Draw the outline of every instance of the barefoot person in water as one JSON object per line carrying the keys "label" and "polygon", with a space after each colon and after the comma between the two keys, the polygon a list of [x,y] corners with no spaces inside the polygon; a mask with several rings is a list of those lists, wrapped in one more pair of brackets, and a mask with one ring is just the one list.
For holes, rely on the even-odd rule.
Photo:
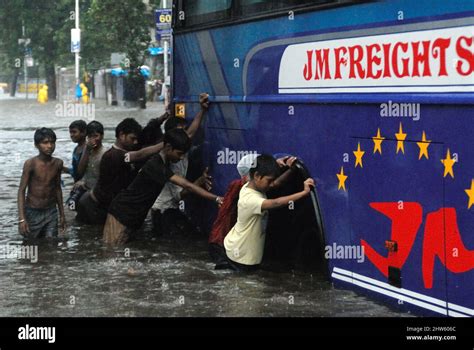
{"label": "barefoot person in water", "polygon": [[[55,149],[56,136],[53,130],[46,128],[37,129],[34,135],[35,146],[39,151],[38,155],[29,159],[24,163],[22,175],[18,192],[19,232],[26,238],[37,238],[43,236],[50,237],[54,237],[58,236],[58,220],[62,236],[65,231],[65,220],[62,193],[60,183],[63,166],[63,161],[57,158],[51,157]],[[26,189],[28,189],[26,196],[26,203],[25,198]],[[59,221],[58,218],[58,209],[59,211]]]}

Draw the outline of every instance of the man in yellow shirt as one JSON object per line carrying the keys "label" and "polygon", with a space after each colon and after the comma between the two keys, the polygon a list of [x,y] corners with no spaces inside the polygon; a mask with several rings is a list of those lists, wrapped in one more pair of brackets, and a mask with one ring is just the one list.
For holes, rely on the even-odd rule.
{"label": "man in yellow shirt", "polygon": [[281,197],[274,199],[267,199],[266,194],[275,185],[274,183],[280,173],[278,164],[272,156],[266,155],[261,155],[256,158],[249,172],[250,177],[250,181],[242,187],[239,196],[237,222],[224,239],[224,245],[227,257],[231,268],[240,271],[249,271],[257,269],[262,260],[265,241],[265,229],[267,217],[267,210],[278,208],[287,205],[300,199],[308,195],[312,187],[314,187],[314,179],[308,178],[304,183],[304,190],[290,195]]}

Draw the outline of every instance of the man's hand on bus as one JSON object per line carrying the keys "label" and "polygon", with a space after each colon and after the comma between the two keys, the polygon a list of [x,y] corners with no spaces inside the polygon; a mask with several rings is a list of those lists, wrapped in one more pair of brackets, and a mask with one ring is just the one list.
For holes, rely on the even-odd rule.
{"label": "man's hand on bus", "polygon": [[206,93],[201,93],[199,96],[199,102],[201,106],[201,109],[207,111],[209,107],[209,95]]}
{"label": "man's hand on bus", "polygon": [[286,166],[286,162],[289,157],[290,156],[286,156],[281,158],[276,159],[276,161],[279,167],[282,168]]}
{"label": "man's hand on bus", "polygon": [[209,175],[209,169],[210,168],[206,167],[202,174],[195,183],[197,185],[203,188],[208,191],[211,191],[212,189],[212,176]]}
{"label": "man's hand on bus", "polygon": [[284,156],[286,157],[278,158],[276,161],[280,168],[282,168],[286,167],[291,168],[293,165],[294,167],[295,162],[297,159],[297,157],[291,156]]}
{"label": "man's hand on bus", "polygon": [[303,191],[308,195],[311,190],[311,189],[315,187],[315,184],[313,179],[311,178],[309,178],[304,181],[304,189]]}
{"label": "man's hand on bus", "polygon": [[285,165],[289,167],[290,168],[294,168],[295,163],[297,159],[297,157],[291,156],[286,159]]}

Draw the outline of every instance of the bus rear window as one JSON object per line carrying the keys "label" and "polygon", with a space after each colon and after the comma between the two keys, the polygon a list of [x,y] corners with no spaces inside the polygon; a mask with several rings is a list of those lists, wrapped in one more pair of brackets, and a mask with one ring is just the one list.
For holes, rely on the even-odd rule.
{"label": "bus rear window", "polygon": [[333,3],[338,1],[336,0],[239,0],[240,14],[243,16],[250,16],[255,15],[259,13],[264,13],[284,9],[288,9],[305,6],[305,5],[314,4],[312,5],[320,4]]}
{"label": "bus rear window", "polygon": [[345,0],[177,0],[175,3],[177,4],[176,8],[179,12],[184,14],[184,19],[175,22],[177,28],[193,28],[211,25],[219,25],[228,22],[250,19],[254,17],[259,17],[292,10],[297,10],[314,6],[316,8],[321,5],[340,3],[350,3],[355,1]]}
{"label": "bus rear window", "polygon": [[185,26],[192,26],[222,21],[230,18],[231,14],[232,0],[190,0],[185,2],[184,10],[185,16]]}

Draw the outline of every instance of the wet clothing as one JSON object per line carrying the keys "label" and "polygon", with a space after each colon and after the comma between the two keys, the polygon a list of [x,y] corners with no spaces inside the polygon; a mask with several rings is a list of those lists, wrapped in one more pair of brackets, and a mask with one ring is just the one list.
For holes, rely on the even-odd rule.
{"label": "wet clothing", "polygon": [[105,147],[101,146],[101,148],[96,152],[90,154],[85,172],[81,179],[84,183],[84,186],[81,186],[71,191],[69,197],[66,202],[68,206],[71,210],[77,210],[81,199],[83,195],[87,190],[91,190],[95,185],[99,177],[100,171],[100,163],[102,156],[105,152]]}
{"label": "wet clothing", "polygon": [[[153,206],[153,210],[158,210],[162,213],[169,209],[179,209],[179,203],[181,200],[181,192],[183,188],[174,184],[170,182],[167,182],[162,191],[156,200]],[[185,178],[187,171],[189,163],[187,153],[182,161],[181,159],[179,162],[170,164],[169,167],[171,171],[175,174]]]}
{"label": "wet clothing", "polygon": [[84,223],[88,224],[97,225],[101,225],[105,222],[107,215],[107,210],[100,205],[92,196],[91,191],[87,191],[86,193],[82,195],[76,207],[77,214],[76,219]]}
{"label": "wet clothing", "polygon": [[136,176],[136,172],[133,163],[125,162],[125,155],[127,151],[119,149],[114,145],[110,149],[103,154],[100,164],[99,177],[93,191],[95,197],[100,206],[106,210],[107,210],[112,201],[121,190],[127,188]]}
{"label": "wet clothing", "polygon": [[[153,230],[157,235],[168,234],[174,235],[182,233],[183,234],[190,235],[194,234],[198,231],[186,215],[178,209],[181,199],[181,193],[183,188],[170,182],[167,182],[152,207],[152,220]],[[183,160],[169,165],[170,170],[175,174],[185,178],[188,169],[189,161],[187,154],[186,154]]]}
{"label": "wet clothing", "polygon": [[197,228],[195,226],[186,215],[186,214],[178,209],[168,209],[162,213],[158,210],[152,210],[152,219],[153,229],[154,233],[158,235],[167,234],[174,235],[179,234],[192,235],[196,235],[199,233]]}
{"label": "wet clothing", "polygon": [[83,194],[87,191],[84,187],[80,186],[75,189],[71,190],[71,191],[67,200],[66,201],[67,207],[71,210],[77,210],[78,205]]}
{"label": "wet clothing", "polygon": [[77,170],[80,160],[84,151],[85,146],[82,147],[80,151],[76,153],[76,152],[80,146],[76,146],[73,151],[72,158],[72,165],[69,169],[69,171],[74,180],[74,182],[80,181],[80,177],[78,177]]}
{"label": "wet clothing", "polygon": [[164,162],[160,154],[157,154],[147,161],[131,184],[117,195],[110,205],[108,212],[113,215],[116,219],[129,228],[137,230],[141,227],[149,211],[165,185],[174,174]]}
{"label": "wet clothing", "polygon": [[[79,163],[85,148],[85,146],[81,147],[80,151],[76,153],[77,152],[79,145],[74,148],[72,155],[72,165],[69,169],[69,172],[73,178],[75,183],[81,179],[78,175],[77,171]],[[66,200],[66,202],[70,210],[76,210],[80,197],[85,193],[85,189],[79,188],[75,190],[71,190],[69,196]]]}
{"label": "wet clothing", "polygon": [[234,262],[245,265],[257,265],[261,263],[263,255],[265,240],[265,227],[267,215],[267,211],[261,211],[262,204],[267,198],[265,194],[250,188],[248,182],[242,188],[239,194],[237,222],[224,239],[224,245],[228,257]]}
{"label": "wet clothing", "polygon": [[88,163],[84,175],[82,179],[84,182],[85,186],[88,190],[94,188],[99,178],[100,174],[100,165],[102,157],[106,151],[105,147],[101,145],[101,148],[96,152],[91,152],[89,156]]}
{"label": "wet clothing", "polygon": [[223,242],[225,237],[235,224],[237,220],[237,206],[239,197],[239,193],[244,184],[242,179],[238,179],[231,182],[224,196],[223,203],[218,212],[217,217],[213,224],[208,240],[209,244],[216,244],[223,247]]}
{"label": "wet clothing", "polygon": [[121,223],[112,215],[108,214],[104,227],[103,236],[104,242],[108,244],[122,244],[127,242],[130,238],[133,233],[133,230],[131,230]]}
{"label": "wet clothing", "polygon": [[260,268],[260,264],[254,265],[247,265],[241,264],[231,260],[227,257],[225,248],[221,246],[217,245],[212,245],[210,249],[215,260],[216,265],[215,266],[215,270],[229,269],[240,272],[252,272]]}
{"label": "wet clothing", "polygon": [[37,208],[25,207],[25,219],[28,225],[30,233],[27,233],[27,238],[38,238],[43,236],[48,237],[58,237],[58,211],[56,205],[49,208]]}

